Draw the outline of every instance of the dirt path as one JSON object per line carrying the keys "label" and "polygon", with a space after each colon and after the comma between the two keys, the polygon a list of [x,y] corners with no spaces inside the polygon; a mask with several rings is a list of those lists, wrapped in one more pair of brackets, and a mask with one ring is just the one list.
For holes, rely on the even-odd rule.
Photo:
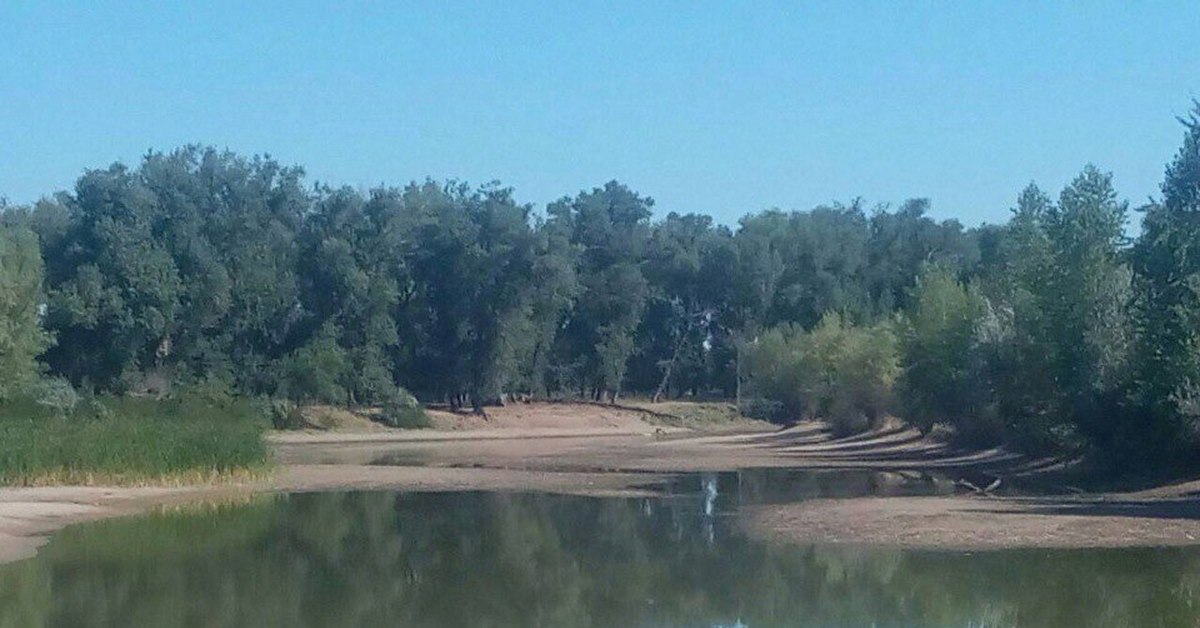
{"label": "dirt path", "polygon": [[[847,438],[833,438],[821,423],[806,423],[784,430],[767,430],[760,424],[744,424],[738,433],[708,433],[654,425],[635,413],[556,406],[521,409],[530,425],[514,417],[477,424],[461,421],[439,430],[282,433],[269,436],[280,467],[270,479],[242,485],[171,488],[119,488],[63,487],[0,489],[0,563],[31,556],[53,531],[73,523],[145,511],[160,505],[253,492],[294,492],[330,490],[487,491],[539,491],[602,496],[648,495],[672,473],[767,468],[826,470],[865,469],[902,472],[894,475],[919,479],[931,473],[1001,475],[1012,480],[1042,471],[1050,463],[1019,458],[1002,450],[960,451],[898,425]],[[1200,491],[1200,482],[1128,494],[1040,498],[947,496],[827,499],[745,508],[740,520],[751,535],[788,542],[864,544],[928,548],[1099,547],[1200,544],[1200,501],[1188,496]],[[554,413],[570,415],[555,422]]]}

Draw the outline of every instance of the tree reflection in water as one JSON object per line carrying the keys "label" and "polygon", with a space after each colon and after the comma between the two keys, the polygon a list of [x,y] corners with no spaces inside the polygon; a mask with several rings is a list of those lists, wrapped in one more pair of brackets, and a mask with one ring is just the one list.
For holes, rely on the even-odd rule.
{"label": "tree reflection in water", "polygon": [[34,559],[0,568],[0,627],[17,626],[522,626],[631,626],[1028,625],[1153,626],[1193,625],[1200,616],[1200,551],[1175,549],[942,553],[770,545],[740,536],[728,511],[706,516],[703,498],[608,499],[526,494],[406,494],[379,492],[306,494],[266,499],[251,504],[82,525],[64,531]]}

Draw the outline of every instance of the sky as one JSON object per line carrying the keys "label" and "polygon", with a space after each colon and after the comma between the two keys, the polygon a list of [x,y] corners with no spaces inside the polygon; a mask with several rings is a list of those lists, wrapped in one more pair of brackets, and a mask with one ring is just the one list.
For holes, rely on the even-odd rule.
{"label": "sky", "polygon": [[747,213],[772,207],[799,209],[861,197],[872,203],[929,197],[935,218],[957,218],[967,225],[1004,221],[1020,189],[1032,180],[1054,194],[1089,162],[1114,173],[1117,190],[1136,206],[1157,193],[1164,167],[1183,139],[1180,117],[1200,94],[1200,11],[1192,2],[668,2],[510,1],[500,2],[57,2],[6,0],[0,3],[0,196],[17,205],[69,187],[85,169],[138,161],[145,153],[197,142],[304,166],[311,181],[364,188],[432,177],[511,184],[519,200],[539,205],[617,179],[656,201],[656,211],[702,212],[730,225]]}

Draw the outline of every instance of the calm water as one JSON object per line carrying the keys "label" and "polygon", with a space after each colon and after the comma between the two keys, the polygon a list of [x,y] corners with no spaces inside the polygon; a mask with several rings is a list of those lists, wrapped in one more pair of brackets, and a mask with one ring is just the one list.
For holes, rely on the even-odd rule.
{"label": "calm water", "polygon": [[635,627],[664,626],[1194,626],[1200,619],[1200,552],[1193,550],[1017,551],[978,553],[915,552],[772,545],[749,540],[737,531],[735,513],[739,505],[850,492],[937,492],[936,482],[902,482],[887,474],[768,474],[686,476],[672,485],[673,495],[649,499],[607,499],[528,494],[402,494],[386,492],[308,494],[258,499],[250,503],[77,526],[58,534],[36,559],[0,567],[0,627],[346,626]]}

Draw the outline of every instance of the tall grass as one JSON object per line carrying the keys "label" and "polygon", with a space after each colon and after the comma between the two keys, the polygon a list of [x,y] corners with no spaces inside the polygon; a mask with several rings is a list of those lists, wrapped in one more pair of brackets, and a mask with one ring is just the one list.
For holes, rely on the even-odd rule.
{"label": "tall grass", "polygon": [[261,435],[269,422],[263,409],[253,400],[188,397],[164,400],[126,397],[86,399],[69,411],[50,408],[31,400],[19,399],[0,404],[0,483],[9,485],[66,484],[132,484],[200,482],[254,474],[267,468],[268,451]]}

